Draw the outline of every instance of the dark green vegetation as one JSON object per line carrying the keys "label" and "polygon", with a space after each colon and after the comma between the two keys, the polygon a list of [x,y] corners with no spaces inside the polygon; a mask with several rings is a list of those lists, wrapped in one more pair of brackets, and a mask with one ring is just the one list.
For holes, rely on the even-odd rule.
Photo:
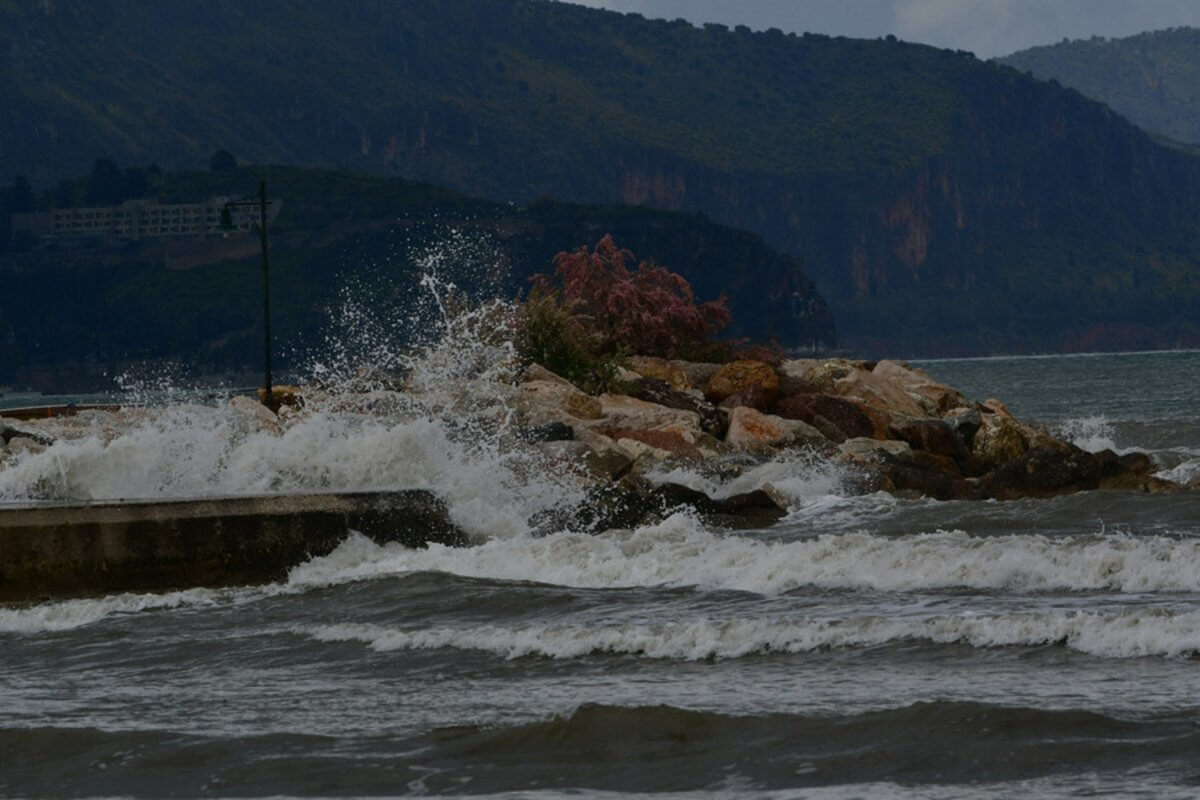
{"label": "dark green vegetation", "polygon": [[[830,313],[797,259],[777,254],[754,235],[720,226],[701,216],[641,208],[584,206],[542,201],[523,208],[467,198],[429,185],[341,172],[280,167],[150,175],[150,193],[170,203],[255,191],[261,177],[284,205],[271,231],[273,328],[282,366],[301,366],[311,353],[323,356],[325,331],[340,336],[345,299],[370,308],[380,338],[423,333],[404,325],[419,293],[417,276],[432,266],[431,255],[444,255],[435,266],[443,278],[476,295],[515,294],[528,288],[528,276],[550,270],[556,253],[596,242],[608,232],[639,256],[674,268],[690,281],[701,299],[715,299],[728,290],[735,319],[730,336],[776,337],[792,347],[834,341]],[[91,368],[90,385],[102,385],[136,360],[178,358],[199,374],[253,370],[261,357],[261,271],[257,235],[189,242],[91,243],[9,256],[0,261],[0,325],[11,323],[10,354],[5,360],[5,329],[0,326],[0,382],[30,383],[45,388],[81,388],[79,375]],[[52,192],[36,201],[50,203]]]}
{"label": "dark green vegetation", "polygon": [[1108,105],[1141,127],[1178,142],[1200,146],[1200,29],[1181,27],[1117,39],[1097,37],[1022,50],[998,61],[1046,80],[1054,79]]}
{"label": "dark green vegetation", "polygon": [[[419,0],[342,3],[331,0],[236,0],[148,4],[131,0],[0,1],[0,174],[26,172],[41,186],[65,173],[80,174],[101,154],[125,163],[202,166],[221,148],[244,162],[326,164],[429,181],[500,201],[525,203],[543,195],[576,202],[645,204],[705,213],[717,221],[756,232],[777,248],[802,258],[835,311],[842,343],[881,355],[1158,347],[1200,342],[1200,237],[1200,160],[1156,142],[1096,101],[970,55],[893,41],[863,41],[648,20],[542,0]],[[718,272],[707,284],[735,291]],[[617,238],[640,255],[638,242]],[[706,281],[687,275],[702,292]]]}

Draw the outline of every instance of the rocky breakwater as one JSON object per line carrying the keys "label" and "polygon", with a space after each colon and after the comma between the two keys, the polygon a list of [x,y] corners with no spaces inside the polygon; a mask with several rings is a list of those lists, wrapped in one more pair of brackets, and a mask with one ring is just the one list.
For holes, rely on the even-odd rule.
{"label": "rocky breakwater", "polygon": [[801,452],[840,466],[850,492],[887,491],[902,497],[959,500],[1047,497],[1097,489],[1148,492],[1182,491],[1186,488],[1156,476],[1156,465],[1143,453],[1088,452],[1016,417],[998,400],[974,402],[920,370],[898,361],[790,360],[776,367],[759,361],[738,361],[722,365],[635,357],[621,377],[620,392],[592,396],[535,364],[522,374],[515,404],[528,438],[565,467],[581,463],[603,497],[595,512],[616,525],[653,509],[684,502],[717,519],[755,524],[787,512],[788,499],[766,482],[736,494],[711,496],[688,484],[663,480],[663,476],[690,475],[727,481],[773,459]]}

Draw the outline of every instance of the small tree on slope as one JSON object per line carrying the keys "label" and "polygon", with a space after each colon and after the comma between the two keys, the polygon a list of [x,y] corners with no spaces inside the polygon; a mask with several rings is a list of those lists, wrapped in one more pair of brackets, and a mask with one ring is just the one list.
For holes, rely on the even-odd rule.
{"label": "small tree on slope", "polygon": [[534,296],[558,296],[562,305],[588,332],[591,350],[596,354],[628,353],[672,358],[695,357],[711,350],[712,336],[731,322],[731,315],[723,299],[697,304],[689,283],[682,276],[652,262],[641,261],[634,270],[628,267],[635,259],[629,250],[619,248],[610,234],[603,237],[591,253],[586,246],[570,252],[561,252],[554,258],[557,286],[551,277],[540,275],[534,278]]}

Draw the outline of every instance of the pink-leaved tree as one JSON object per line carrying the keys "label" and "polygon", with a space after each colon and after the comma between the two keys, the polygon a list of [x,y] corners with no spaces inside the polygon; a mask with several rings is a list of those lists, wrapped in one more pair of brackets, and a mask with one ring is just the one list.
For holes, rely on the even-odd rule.
{"label": "pink-leaved tree", "polygon": [[587,327],[597,353],[622,352],[671,358],[695,356],[710,346],[712,336],[729,324],[732,318],[724,298],[697,304],[690,284],[682,276],[654,263],[644,261],[630,268],[635,259],[629,250],[619,248],[609,233],[590,252],[586,246],[570,252],[560,252],[555,258],[555,276],[538,275],[533,279],[536,293],[559,293],[564,306]]}

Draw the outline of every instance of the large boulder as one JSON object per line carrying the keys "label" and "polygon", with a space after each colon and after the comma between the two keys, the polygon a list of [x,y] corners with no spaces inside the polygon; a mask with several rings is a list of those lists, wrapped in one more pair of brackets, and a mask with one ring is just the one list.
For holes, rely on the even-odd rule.
{"label": "large boulder", "polygon": [[16,440],[27,440],[47,448],[54,443],[54,438],[36,431],[12,426],[0,419],[0,444],[8,445]]}
{"label": "large boulder", "polygon": [[572,423],[588,420],[598,420],[604,416],[600,400],[583,393],[571,383],[555,378],[539,378],[525,381],[519,385],[514,403],[518,411],[522,413],[531,425],[541,425],[557,422]]}
{"label": "large boulder", "polygon": [[891,491],[904,494],[913,494],[944,501],[951,500],[978,499],[979,491],[960,476],[951,471],[946,470],[936,463],[932,463],[918,457],[910,459],[884,457],[880,468],[892,486]]}
{"label": "large boulder", "polygon": [[578,453],[583,466],[594,476],[604,481],[616,481],[628,474],[633,466],[634,457],[610,438],[583,425],[575,429],[575,439],[567,445],[557,445]]}
{"label": "large boulder", "polygon": [[827,445],[828,441],[819,431],[803,422],[765,414],[746,406],[739,406],[731,411],[729,429],[725,438],[726,444],[737,449],[748,451],[758,451],[795,444],[808,444],[819,447]]}
{"label": "large boulder", "polygon": [[774,368],[764,362],[751,360],[739,360],[724,365],[713,374],[705,388],[705,396],[714,403],[718,403],[731,395],[741,391],[754,384],[758,385],[772,402],[779,392],[779,378]]}
{"label": "large boulder", "polygon": [[697,463],[703,461],[704,457],[694,438],[674,430],[611,430],[605,434],[628,452],[641,456],[646,452],[641,448],[629,445],[632,441],[650,448],[649,454],[658,459],[674,458]]}
{"label": "large boulder", "polygon": [[637,399],[667,407],[695,412],[700,417],[700,426],[703,431],[719,439],[724,437],[728,424],[728,414],[690,392],[674,389],[663,380],[651,378],[641,378],[631,384],[630,394]]}
{"label": "large boulder", "polygon": [[679,360],[671,360],[671,364],[682,371],[685,376],[690,387],[698,389],[706,386],[714,374],[723,366],[719,363],[697,362],[691,362]]}
{"label": "large boulder", "polygon": [[696,411],[672,408],[623,395],[605,394],[599,396],[601,406],[602,418],[590,424],[602,432],[618,430],[674,430],[678,432],[687,432],[697,437],[701,432],[700,416]]}
{"label": "large boulder", "polygon": [[1031,497],[1043,498],[1100,488],[1100,466],[1095,456],[1076,447],[1067,449],[1043,448],[1031,450],[1009,461],[987,478],[982,485],[983,491],[989,496],[1003,500]]}
{"label": "large boulder", "polygon": [[883,360],[878,363],[872,371],[874,376],[893,386],[897,386],[920,405],[929,416],[942,416],[953,409],[967,405],[967,399],[957,390],[935,381],[924,371],[900,362],[891,360]]}
{"label": "large boulder", "polygon": [[1105,450],[1095,454],[1099,470],[1099,489],[1122,490],[1155,493],[1179,491],[1182,487],[1177,483],[1157,477],[1158,468],[1147,454],[1140,452],[1135,452],[1119,455],[1110,450]]}
{"label": "large boulder", "polygon": [[887,420],[880,415],[850,399],[824,394],[801,394],[788,397],[778,402],[774,408],[776,414],[787,419],[801,420],[816,428],[833,441],[838,442],[846,439],[864,437],[880,439],[886,438]]}
{"label": "large boulder", "polygon": [[739,407],[749,407],[761,412],[765,412],[773,399],[759,383],[753,383],[728,396],[721,401],[719,406],[724,409],[733,409]]}
{"label": "large boulder", "polygon": [[875,366],[873,362],[857,361],[839,358],[822,360],[810,359],[797,359],[783,362],[778,369],[780,380],[780,395],[784,397],[794,394],[811,394],[816,393],[837,394],[835,385],[837,381],[847,377],[855,371],[868,371]]}
{"label": "large boulder", "polygon": [[833,388],[833,378],[822,371],[822,361],[814,359],[794,359],[782,362],[776,369],[780,382],[780,396],[785,397],[796,394],[809,394],[830,392]]}
{"label": "large boulder", "polygon": [[973,438],[971,450],[972,473],[981,474],[992,471],[1021,456],[1028,450],[1029,446],[1020,424],[1010,415],[1002,413],[984,413],[981,418],[981,424]]}
{"label": "large boulder", "polygon": [[838,446],[839,457],[844,461],[852,463],[866,463],[879,461],[884,458],[911,459],[912,455],[912,449],[908,443],[897,440],[882,440],[865,437],[847,439]]}
{"label": "large boulder", "polygon": [[907,442],[913,449],[927,452],[934,455],[948,457],[958,464],[965,465],[970,457],[970,452],[950,424],[938,419],[925,419],[895,418],[889,427],[892,437]]}
{"label": "large boulder", "polygon": [[629,368],[634,372],[645,378],[655,379],[663,381],[673,389],[683,391],[691,388],[691,384],[685,371],[679,366],[672,362],[662,358],[643,356],[635,356],[629,359]]}
{"label": "large boulder", "polygon": [[959,407],[948,412],[944,418],[945,422],[950,425],[959,439],[968,450],[972,448],[975,435],[982,424],[982,413],[976,408]]}
{"label": "large boulder", "polygon": [[843,377],[837,378],[834,382],[834,394],[856,400],[862,404],[884,414],[899,414],[911,417],[926,417],[926,411],[898,385],[892,383],[866,370],[854,368],[849,370]]}
{"label": "large boulder", "polygon": [[526,367],[520,375],[519,382],[523,383],[537,381],[542,381],[559,384],[567,387],[576,388],[569,381],[537,363],[533,363]]}

